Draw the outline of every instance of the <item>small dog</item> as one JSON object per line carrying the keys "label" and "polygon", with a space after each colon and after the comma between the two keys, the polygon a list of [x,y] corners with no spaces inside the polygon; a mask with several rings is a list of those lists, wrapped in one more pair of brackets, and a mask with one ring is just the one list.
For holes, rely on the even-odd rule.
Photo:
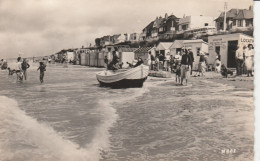
{"label": "small dog", "polygon": [[17,80],[23,80],[23,76],[24,76],[22,71],[18,70],[12,69],[8,67],[7,70],[8,68],[9,74],[9,75],[13,75],[15,72],[17,76]]}
{"label": "small dog", "polygon": [[229,69],[223,64],[221,66],[221,71],[222,77],[223,75],[226,79],[228,76],[229,73],[232,77],[233,74],[233,71],[232,71]]}
{"label": "small dog", "polygon": [[9,72],[8,76],[9,75],[12,75],[17,72],[16,71],[15,69],[11,69],[10,67],[7,68]]}
{"label": "small dog", "polygon": [[180,63],[177,63],[176,66],[176,82],[179,83],[181,82],[180,77],[181,79],[181,67]]}

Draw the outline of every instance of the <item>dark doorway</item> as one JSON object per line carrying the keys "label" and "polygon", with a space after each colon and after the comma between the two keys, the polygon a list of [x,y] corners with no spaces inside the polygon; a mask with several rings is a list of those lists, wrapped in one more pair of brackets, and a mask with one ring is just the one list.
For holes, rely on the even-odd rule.
{"label": "dark doorway", "polygon": [[216,46],[215,48],[215,52],[218,54],[220,54],[220,46]]}
{"label": "dark doorway", "polygon": [[161,53],[164,57],[165,55],[165,50],[160,50],[160,55]]}
{"label": "dark doorway", "polygon": [[181,54],[181,48],[176,48],[176,55],[179,51]]}
{"label": "dark doorway", "polygon": [[228,68],[234,68],[236,67],[236,63],[235,56],[237,48],[238,43],[237,39],[236,41],[228,41],[228,46],[227,65]]}

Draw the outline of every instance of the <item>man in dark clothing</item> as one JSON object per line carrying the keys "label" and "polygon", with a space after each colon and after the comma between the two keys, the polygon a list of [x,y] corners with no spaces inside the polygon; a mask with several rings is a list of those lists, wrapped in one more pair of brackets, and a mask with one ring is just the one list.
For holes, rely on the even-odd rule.
{"label": "man in dark clothing", "polygon": [[40,70],[40,82],[43,83],[44,73],[46,70],[46,65],[42,62],[40,62],[40,66],[38,67],[37,71]]}
{"label": "man in dark clothing", "polygon": [[190,71],[190,75],[192,75],[192,70],[193,68],[194,56],[190,46],[188,49],[188,53],[191,59],[190,66],[191,70]]}
{"label": "man in dark clothing", "polygon": [[105,67],[108,68],[108,59],[106,55],[104,59]]}
{"label": "man in dark clothing", "polygon": [[154,70],[155,61],[155,57],[149,52],[149,53],[151,57],[151,70]]}
{"label": "man in dark clothing", "polygon": [[143,62],[143,61],[139,56],[138,58],[138,62],[133,66],[135,67],[139,66],[144,63]]}
{"label": "man in dark clothing", "polygon": [[183,49],[184,53],[182,56],[181,63],[181,83],[183,86],[183,81],[185,78],[186,82],[186,86],[187,85],[188,79],[189,66],[191,65],[192,60],[186,49]]}
{"label": "man in dark clothing", "polygon": [[108,66],[108,70],[115,70],[119,69],[119,64],[118,66],[119,61],[119,57],[117,55],[115,51],[113,51],[113,58],[111,62],[110,62]]}
{"label": "man in dark clothing", "polygon": [[164,55],[161,53],[159,56],[159,61],[160,63],[159,68],[162,69],[163,69],[163,66],[165,59]]}

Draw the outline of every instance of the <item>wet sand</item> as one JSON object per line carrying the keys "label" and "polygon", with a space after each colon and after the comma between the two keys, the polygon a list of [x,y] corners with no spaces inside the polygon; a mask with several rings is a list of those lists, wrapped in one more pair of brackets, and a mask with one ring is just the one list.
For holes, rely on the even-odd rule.
{"label": "wet sand", "polygon": [[[214,75],[205,77],[206,78],[196,77],[191,77],[188,86],[181,86],[175,83],[174,78],[168,79],[156,78],[150,77],[145,84],[145,88],[150,90],[142,96],[138,97],[133,101],[126,101],[124,105],[117,108],[118,119],[114,125],[110,130],[111,137],[110,138],[111,146],[109,151],[103,151],[102,160],[149,160],[153,161],[164,160],[176,160],[181,161],[192,160],[196,160],[200,161],[205,160],[240,160],[242,161],[253,160],[254,154],[254,129],[253,82],[253,78],[232,78],[224,79]],[[227,152],[232,149],[232,154]]]}

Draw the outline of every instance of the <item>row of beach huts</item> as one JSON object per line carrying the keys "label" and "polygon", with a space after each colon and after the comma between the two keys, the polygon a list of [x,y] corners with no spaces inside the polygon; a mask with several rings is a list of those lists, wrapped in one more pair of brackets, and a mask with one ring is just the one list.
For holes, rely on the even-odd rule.
{"label": "row of beach huts", "polygon": [[236,33],[234,34],[230,34],[210,36],[208,38],[208,42],[203,41],[202,39],[190,40],[176,40],[173,42],[160,42],[157,46],[151,47],[146,47],[132,48],[128,45],[109,45],[102,47],[94,47],[82,48],[63,50],[55,54],[51,55],[51,58],[57,62],[62,62],[63,59],[74,64],[86,66],[99,67],[105,67],[104,60],[106,55],[109,61],[113,60],[112,59],[112,52],[115,51],[120,59],[120,63],[123,63],[123,68],[128,66],[127,62],[131,63],[140,56],[143,60],[146,65],[148,61],[148,55],[150,52],[153,56],[157,56],[161,54],[165,57],[167,53],[174,56],[177,52],[180,52],[183,47],[187,47],[191,48],[194,55],[194,70],[196,70],[198,65],[201,51],[205,53],[208,57],[209,63],[210,64],[214,65],[217,54],[218,52],[222,58],[222,63],[226,65],[229,68],[235,68],[235,54],[238,46],[244,46],[254,42],[253,37],[240,33]]}

